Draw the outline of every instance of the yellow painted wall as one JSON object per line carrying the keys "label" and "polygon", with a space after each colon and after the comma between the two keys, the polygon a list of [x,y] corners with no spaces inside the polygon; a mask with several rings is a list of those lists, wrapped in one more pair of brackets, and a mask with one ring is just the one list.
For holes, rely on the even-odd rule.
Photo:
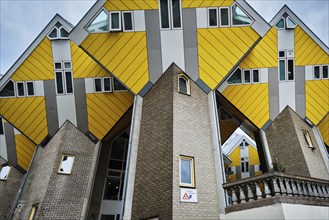
{"label": "yellow painted wall", "polygon": [[90,94],[86,94],[87,100],[88,123],[89,131],[99,139],[101,140],[119,120],[124,114],[132,105],[133,101],[133,95],[129,92],[115,92],[113,93],[104,93]]}
{"label": "yellow painted wall", "polygon": [[223,7],[233,5],[231,4],[235,1],[233,0],[182,0],[182,7],[185,8],[192,8],[209,7]]}
{"label": "yellow painted wall", "polygon": [[134,93],[137,95],[149,80],[148,67],[146,40],[146,32],[123,32],[121,33],[91,34],[85,39],[81,45],[86,50],[110,71]]}
{"label": "yellow painted wall", "polygon": [[230,158],[232,162],[231,166],[233,167],[234,166],[240,166],[241,164],[240,149],[240,147],[236,147],[228,156]]}
{"label": "yellow painted wall", "polygon": [[305,84],[306,90],[306,115],[313,123],[317,125],[324,117],[329,111],[329,81],[328,79],[326,80],[307,80]]}
{"label": "yellow painted wall", "polygon": [[23,98],[1,98],[0,113],[2,115],[12,124],[19,130],[36,144],[40,144],[45,137],[47,136],[48,132],[46,113],[45,101],[45,97],[27,97]]}
{"label": "yellow painted wall", "polygon": [[250,146],[248,147],[249,153],[249,164],[252,165],[259,165],[260,163],[258,153],[256,149]]}
{"label": "yellow painted wall", "polygon": [[198,45],[199,73],[201,79],[213,90],[243,56],[255,42],[260,36],[250,27],[233,27],[231,28],[218,28],[198,29],[197,32]]}
{"label": "yellow painted wall", "polygon": [[71,41],[70,43],[71,47],[72,63],[74,78],[85,78],[100,77],[109,76],[109,73],[105,70],[99,65],[88,55],[80,48],[77,46]]}
{"label": "yellow painted wall", "polygon": [[295,35],[294,39],[295,43],[295,62],[297,66],[301,66],[319,64],[328,64],[329,62],[329,55],[301,28],[298,25],[295,29]]}
{"label": "yellow painted wall", "polygon": [[278,65],[278,46],[277,29],[273,26],[267,33],[242,61],[239,66],[244,69],[257,68],[264,68],[277,67]]}
{"label": "yellow painted wall", "polygon": [[45,80],[54,79],[53,63],[52,54],[52,49],[50,40],[46,36],[28,57],[20,66],[14,73],[11,78],[15,81],[41,80]]}
{"label": "yellow painted wall", "polygon": [[143,10],[158,9],[158,0],[106,0],[108,1],[104,4],[104,9],[105,7],[108,11],[127,10]]}
{"label": "yellow painted wall", "polygon": [[29,167],[31,161],[35,150],[36,148],[35,144],[32,142],[22,134],[18,134],[20,135],[15,135],[16,148],[16,152],[18,165],[24,169],[26,172]]}
{"label": "yellow painted wall", "polygon": [[322,120],[318,126],[319,129],[322,137],[325,143],[329,146],[329,114],[327,114],[327,116]]}
{"label": "yellow painted wall", "polygon": [[261,84],[236,85],[230,85],[224,90],[222,94],[237,108],[250,120],[259,128],[260,128],[266,123],[269,118],[269,108],[268,85],[266,82]]}

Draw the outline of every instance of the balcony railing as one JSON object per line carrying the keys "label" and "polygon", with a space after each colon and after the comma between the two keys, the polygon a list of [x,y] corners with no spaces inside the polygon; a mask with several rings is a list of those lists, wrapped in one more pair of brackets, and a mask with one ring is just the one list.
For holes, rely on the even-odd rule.
{"label": "balcony railing", "polygon": [[225,211],[229,212],[269,205],[276,203],[291,203],[298,204],[328,206],[329,204],[329,181],[327,180],[299,176],[276,172],[269,173],[266,173],[261,175],[224,184],[223,187],[226,191],[229,197],[229,204]]}

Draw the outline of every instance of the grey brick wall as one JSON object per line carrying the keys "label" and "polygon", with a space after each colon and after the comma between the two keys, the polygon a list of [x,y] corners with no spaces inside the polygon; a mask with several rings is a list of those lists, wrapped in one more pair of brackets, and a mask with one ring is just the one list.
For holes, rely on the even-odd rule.
{"label": "grey brick wall", "polygon": [[[12,206],[13,203],[17,194],[24,175],[13,167],[12,167],[8,175],[7,180],[3,181],[4,180],[0,180],[0,219],[7,219],[10,213]],[[5,159],[4,161],[0,156],[0,164],[1,164],[5,163]]]}
{"label": "grey brick wall", "polygon": [[[28,219],[33,204],[39,203],[37,214],[38,219],[80,219],[89,177],[95,145],[71,123],[66,122],[51,140],[44,149],[37,151],[36,159],[33,163],[31,169],[31,173],[19,203],[20,208],[17,211],[16,219]],[[69,175],[58,174],[57,172],[63,153],[74,154],[75,158],[71,174]]]}

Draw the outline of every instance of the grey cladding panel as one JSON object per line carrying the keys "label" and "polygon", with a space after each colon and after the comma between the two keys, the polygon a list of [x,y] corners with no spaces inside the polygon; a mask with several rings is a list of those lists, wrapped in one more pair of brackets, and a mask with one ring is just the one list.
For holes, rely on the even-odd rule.
{"label": "grey cladding panel", "polygon": [[274,120],[279,113],[279,90],[278,73],[278,69],[276,68],[269,68],[268,71],[269,90],[270,102],[270,119],[273,120]]}
{"label": "grey cladding panel", "polygon": [[77,125],[78,129],[84,133],[86,133],[88,130],[88,118],[86,106],[85,83],[84,79],[74,79],[74,84],[75,94],[74,92],[75,98],[76,111],[77,119]]}
{"label": "grey cladding panel", "polygon": [[304,118],[306,115],[306,108],[305,89],[305,66],[296,66],[295,69],[296,72],[295,77],[295,84],[296,102],[296,111],[298,115],[302,118]]}
{"label": "grey cladding panel", "polygon": [[57,106],[56,97],[55,84],[54,80],[45,80],[44,83],[44,88],[46,107],[47,119],[48,127],[48,131],[49,135],[53,136],[57,131],[59,127],[58,118]]}
{"label": "grey cladding panel", "polygon": [[8,123],[4,123],[5,136],[6,142],[7,147],[8,161],[9,162],[14,166],[18,165],[17,164],[16,148],[15,137],[14,130],[13,126]]}

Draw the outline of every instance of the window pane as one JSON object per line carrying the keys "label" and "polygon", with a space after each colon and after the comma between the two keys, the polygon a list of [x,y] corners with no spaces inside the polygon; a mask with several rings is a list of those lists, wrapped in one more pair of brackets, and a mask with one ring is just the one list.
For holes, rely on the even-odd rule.
{"label": "window pane", "polygon": [[62,69],[62,63],[60,62],[56,62],[55,65],[55,69],[58,70]]}
{"label": "window pane", "polygon": [[71,62],[64,62],[64,68],[67,69],[71,69]]}
{"label": "window pane", "polygon": [[13,81],[9,81],[6,85],[0,92],[0,96],[4,97],[15,96],[15,92],[14,85]]}
{"label": "window pane", "polygon": [[280,81],[285,80],[285,60],[280,60],[279,63],[279,69]]}
{"label": "window pane", "polygon": [[119,29],[120,27],[120,17],[119,13],[111,13],[111,29]]}
{"label": "window pane", "polygon": [[288,60],[288,80],[294,80],[294,61],[292,60]]}
{"label": "window pane", "polygon": [[68,37],[69,34],[68,33],[64,28],[61,28],[60,31],[60,36],[63,37],[61,38]]}
{"label": "window pane", "polygon": [[181,17],[180,4],[180,0],[172,0],[172,5],[173,21],[173,27],[176,28],[180,28],[181,26]]}
{"label": "window pane", "polygon": [[124,85],[120,83],[117,79],[113,78],[114,90],[115,91],[126,91],[127,89]]}
{"label": "window pane", "polygon": [[0,116],[0,135],[4,134],[3,120]]}
{"label": "window pane", "polygon": [[280,58],[284,58],[285,56],[285,51],[279,51],[279,56]]}
{"label": "window pane", "polygon": [[228,26],[229,24],[229,15],[228,8],[224,8],[220,9],[221,11],[221,25],[224,26]]}
{"label": "window pane", "polygon": [[179,92],[185,93],[186,94],[188,93],[187,86],[187,80],[183,77],[179,77]]}
{"label": "window pane", "polygon": [[109,163],[109,167],[108,167],[109,169],[122,170],[123,161],[119,160],[121,161],[117,160],[111,160]]}
{"label": "window pane", "polygon": [[64,92],[63,83],[63,79],[62,72],[56,72],[56,77],[57,93],[59,94],[63,94]]}
{"label": "window pane", "polygon": [[241,172],[245,172],[245,169],[244,164],[246,163],[242,162],[241,163]]}
{"label": "window pane", "polygon": [[285,22],[283,18],[281,18],[277,23],[275,26],[278,28],[283,29],[281,28],[285,28]]}
{"label": "window pane", "polygon": [[115,217],[115,215],[101,215],[101,220],[116,220]]}
{"label": "window pane", "polygon": [[90,32],[102,32],[107,31],[109,30],[108,23],[108,19],[107,12],[104,11],[106,10],[102,10],[99,14],[86,29]]}
{"label": "window pane", "polygon": [[315,66],[314,69],[314,79],[319,79],[320,77],[320,67],[319,66]]}
{"label": "window pane", "polygon": [[52,39],[57,38],[57,28],[54,28],[48,35],[48,37]]}
{"label": "window pane", "polygon": [[95,87],[95,91],[97,92],[101,92],[102,90],[102,83],[100,78],[96,78],[98,79],[94,79]]}
{"label": "window pane", "polygon": [[209,26],[218,26],[217,21],[218,21],[217,16],[217,9],[210,9],[208,10],[209,16]]}
{"label": "window pane", "polygon": [[0,179],[2,180],[6,180],[7,178],[11,167],[8,165],[3,165],[1,169],[0,170]]}
{"label": "window pane", "polygon": [[191,160],[189,160],[181,159],[181,183],[188,184],[192,184],[191,166]]}
{"label": "window pane", "polygon": [[238,68],[234,73],[228,80],[227,82],[230,84],[237,84],[242,82],[241,69]]}
{"label": "window pane", "polygon": [[111,154],[110,158],[112,159],[125,160],[124,156],[124,152],[126,147],[126,143],[125,139],[119,138],[113,142],[111,150]]}
{"label": "window pane", "polygon": [[104,78],[104,91],[111,91],[111,79],[109,78]]}
{"label": "window pane", "polygon": [[160,0],[160,4],[161,20],[161,27],[164,28],[169,28],[169,19],[168,8],[169,10],[168,4],[168,0]]}
{"label": "window pane", "polygon": [[252,23],[252,19],[244,12],[235,4],[232,8],[232,13],[233,25],[247,25]]}
{"label": "window pane", "polygon": [[253,70],[253,82],[259,82],[259,70]]}
{"label": "window pane", "polygon": [[121,180],[119,179],[112,178],[108,178],[106,181],[105,191],[104,194],[103,199],[106,200],[119,200],[120,198],[119,199],[120,188],[120,184]]}
{"label": "window pane", "polygon": [[287,27],[289,28],[293,28],[297,25],[296,24],[291,18],[288,18],[287,21]]}
{"label": "window pane", "polygon": [[17,83],[18,96],[24,96],[25,95],[24,88],[24,83]]}
{"label": "window pane", "polygon": [[328,66],[322,66],[323,78],[328,78]]}
{"label": "window pane", "polygon": [[33,82],[27,82],[27,95],[29,96],[33,96],[34,94],[34,86]]}
{"label": "window pane", "polygon": [[132,23],[132,13],[128,12],[130,13],[127,12],[125,13],[123,13],[124,19],[124,29],[127,30],[133,30]]}
{"label": "window pane", "polygon": [[70,72],[65,72],[66,82],[66,87],[67,93],[73,93],[73,86],[72,77],[72,73]]}
{"label": "window pane", "polygon": [[246,164],[246,172],[249,172],[249,162],[244,163]]}
{"label": "window pane", "polygon": [[59,169],[59,173],[70,174],[72,169],[74,158],[74,156],[64,155],[63,155],[61,164],[60,165]]}
{"label": "window pane", "polygon": [[251,81],[251,79],[250,70],[246,70],[244,71],[245,83],[250,83]]}

